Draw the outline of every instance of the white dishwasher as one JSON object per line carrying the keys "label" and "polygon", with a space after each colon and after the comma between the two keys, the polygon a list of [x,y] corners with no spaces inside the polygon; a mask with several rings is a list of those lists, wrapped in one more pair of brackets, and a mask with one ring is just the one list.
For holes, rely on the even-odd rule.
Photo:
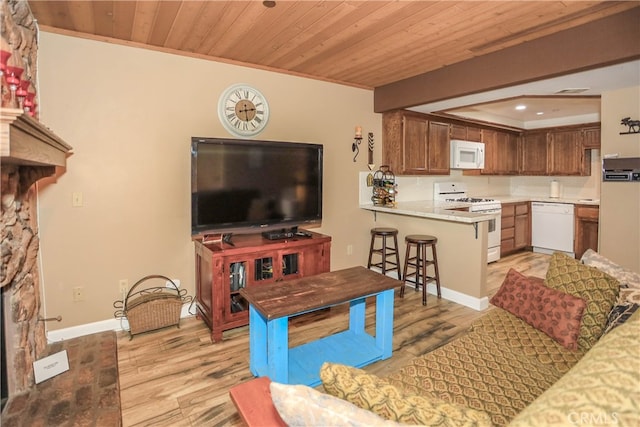
{"label": "white dishwasher", "polygon": [[532,244],[534,252],[549,253],[556,251],[562,251],[574,257],[574,205],[563,203],[532,202]]}

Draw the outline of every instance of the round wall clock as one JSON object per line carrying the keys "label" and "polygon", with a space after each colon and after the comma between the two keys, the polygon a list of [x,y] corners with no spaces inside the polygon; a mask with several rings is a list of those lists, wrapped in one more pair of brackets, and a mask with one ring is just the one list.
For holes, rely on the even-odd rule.
{"label": "round wall clock", "polygon": [[269,117],[269,109],[267,101],[263,94],[258,90],[246,84],[237,84],[231,86],[225,90],[219,98],[218,107],[218,112],[219,118],[224,127],[232,134],[241,137],[248,137],[257,135],[266,127]]}

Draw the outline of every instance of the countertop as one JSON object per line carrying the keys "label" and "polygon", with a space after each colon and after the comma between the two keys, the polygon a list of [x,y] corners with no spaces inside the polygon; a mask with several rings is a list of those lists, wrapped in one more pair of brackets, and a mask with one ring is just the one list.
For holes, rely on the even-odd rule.
{"label": "countertop", "polygon": [[503,203],[533,202],[560,203],[575,204],[586,205],[590,205],[599,206],[601,200],[597,199],[591,199],[559,198],[528,196],[500,195],[488,196]]}
{"label": "countertop", "polygon": [[[433,219],[471,224],[484,221],[488,221],[495,218],[495,214],[477,213],[454,210],[455,208],[469,207],[471,203],[425,200],[411,201],[397,202],[395,207],[374,206],[373,204],[363,204],[359,207],[365,210]],[[539,197],[504,195],[488,196],[503,203],[532,202],[563,203],[573,204],[590,205],[599,206],[599,200],[595,199],[581,199],[561,198]]]}
{"label": "countertop", "polygon": [[441,202],[430,200],[423,200],[421,201],[415,201],[397,202],[395,207],[374,206],[373,204],[361,204],[360,208],[368,210],[393,214],[405,215],[433,219],[472,224],[473,223],[491,220],[495,218],[495,214],[474,213],[455,210],[451,210],[460,207],[465,207],[471,205],[468,203],[446,202]]}

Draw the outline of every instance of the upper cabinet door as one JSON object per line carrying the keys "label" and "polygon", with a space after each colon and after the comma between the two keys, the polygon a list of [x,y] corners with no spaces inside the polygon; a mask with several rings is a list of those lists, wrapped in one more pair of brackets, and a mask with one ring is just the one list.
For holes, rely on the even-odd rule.
{"label": "upper cabinet door", "polygon": [[548,137],[549,163],[548,172],[551,175],[581,175],[583,172],[584,151],[581,142],[582,134],[580,130],[569,130],[567,131],[561,131],[549,132]]}
{"label": "upper cabinet door", "polygon": [[431,122],[425,116],[418,113],[398,111],[383,114],[383,140],[382,144],[383,164],[388,165],[396,175],[418,175],[441,174],[448,175],[450,170],[449,125],[445,123]]}
{"label": "upper cabinet door", "polygon": [[547,137],[546,132],[540,132],[538,133],[528,133],[523,136],[521,140],[520,159],[520,174],[525,175],[547,175]]}
{"label": "upper cabinet door", "polygon": [[499,174],[514,175],[518,174],[518,137],[514,134],[503,132],[498,132],[496,136],[496,155],[497,171]]}
{"label": "upper cabinet door", "polygon": [[458,124],[450,124],[450,139],[462,140],[476,142],[481,142],[481,129],[476,127],[467,126]]}
{"label": "upper cabinet door", "polygon": [[410,116],[403,117],[402,159],[401,174],[424,174],[428,172],[427,157],[427,136],[428,124],[427,120],[422,119]]}
{"label": "upper cabinet door", "polygon": [[485,146],[485,165],[481,172],[483,174],[498,174],[497,131],[491,130],[483,129],[481,135],[481,142],[483,142]]}
{"label": "upper cabinet door", "polygon": [[448,175],[450,172],[450,151],[449,124],[434,122],[429,122],[428,127],[427,149],[428,155],[427,169],[430,174],[444,174]]}
{"label": "upper cabinet door", "polygon": [[582,144],[584,149],[601,149],[601,132],[600,128],[587,128],[583,130],[583,139]]}

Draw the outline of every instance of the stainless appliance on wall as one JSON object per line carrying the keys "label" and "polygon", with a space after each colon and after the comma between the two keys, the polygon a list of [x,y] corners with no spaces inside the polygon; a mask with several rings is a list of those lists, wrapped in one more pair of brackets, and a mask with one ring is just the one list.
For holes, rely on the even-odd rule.
{"label": "stainless appliance on wall", "polygon": [[450,140],[450,167],[453,169],[482,169],[485,165],[485,148],[484,143],[459,140]]}
{"label": "stainless appliance on wall", "polygon": [[620,182],[631,181],[640,182],[640,157],[636,157],[632,158],[607,158],[603,159],[602,176],[603,181],[622,181]]}
{"label": "stainless appliance on wall", "polygon": [[469,197],[467,193],[468,189],[466,183],[460,182],[449,182],[438,183],[434,183],[434,200],[439,201],[462,203],[468,204],[468,212],[488,214],[493,214],[494,219],[490,220],[488,226],[488,243],[487,262],[490,263],[500,259],[501,229],[501,202],[493,199]]}

